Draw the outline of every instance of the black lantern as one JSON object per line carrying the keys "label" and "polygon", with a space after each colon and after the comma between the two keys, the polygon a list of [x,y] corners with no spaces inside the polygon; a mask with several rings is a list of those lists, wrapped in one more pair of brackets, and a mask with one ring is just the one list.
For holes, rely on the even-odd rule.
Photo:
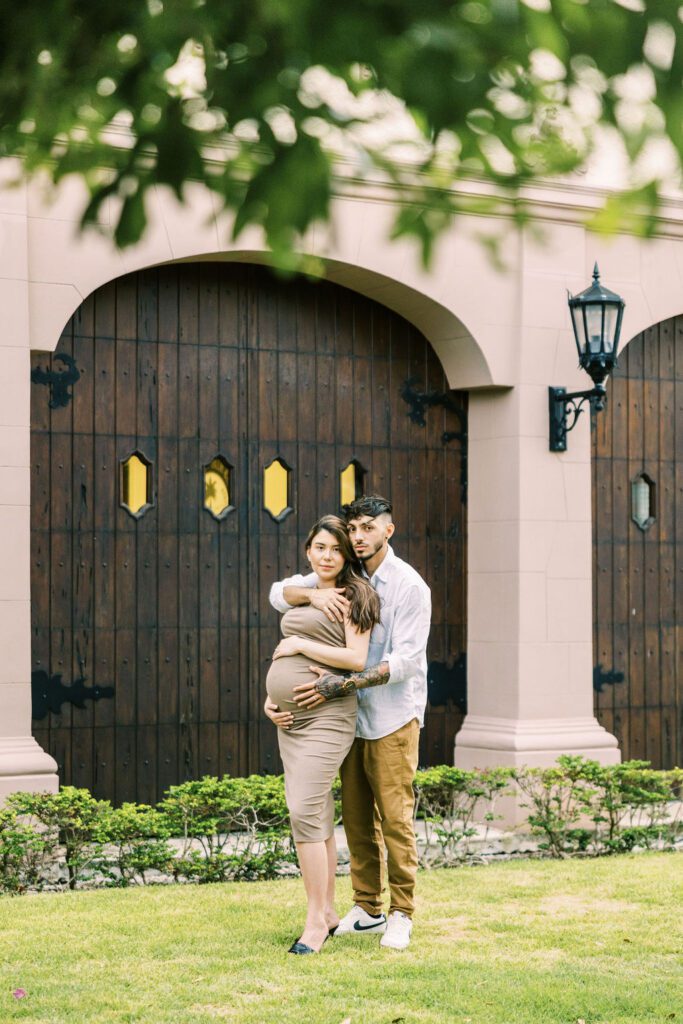
{"label": "black lantern", "polygon": [[579,358],[579,364],[590,376],[595,384],[592,390],[567,394],[565,388],[549,388],[550,432],[549,437],[550,451],[565,451],[567,446],[566,434],[575,426],[585,401],[589,401],[596,411],[604,408],[606,394],[605,381],[617,363],[617,353],[625,302],[620,296],[606,288],[600,283],[598,266],[596,262],[591,286],[576,296],[569,295],[568,301]]}

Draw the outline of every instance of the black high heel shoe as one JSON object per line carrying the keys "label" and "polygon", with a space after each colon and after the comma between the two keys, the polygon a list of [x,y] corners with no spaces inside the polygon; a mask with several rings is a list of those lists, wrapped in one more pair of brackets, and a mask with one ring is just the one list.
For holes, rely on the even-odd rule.
{"label": "black high heel shoe", "polygon": [[318,951],[304,943],[296,940],[289,949],[288,952],[297,955],[316,954]]}
{"label": "black high heel shoe", "polygon": [[[317,954],[321,950],[316,950],[308,945],[298,940],[289,948],[288,952],[297,955]],[[328,936],[326,936],[321,946],[327,941]]]}

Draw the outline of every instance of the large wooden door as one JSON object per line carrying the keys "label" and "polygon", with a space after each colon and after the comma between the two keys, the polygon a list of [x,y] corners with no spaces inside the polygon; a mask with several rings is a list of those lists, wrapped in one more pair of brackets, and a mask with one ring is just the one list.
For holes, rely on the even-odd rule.
{"label": "large wooden door", "polygon": [[683,317],[660,323],[634,338],[624,351],[609,384],[607,410],[594,418],[593,437],[594,618],[594,680],[596,713],[601,723],[618,737],[623,757],[650,760],[655,768],[666,768],[683,763]]}
{"label": "large wooden door", "polygon": [[[449,762],[464,709],[465,589],[465,394],[449,392],[439,363],[426,340],[406,322],[377,304],[337,286],[276,279],[264,268],[205,263],[159,268],[121,278],[93,294],[68,323],[53,358],[34,352],[32,426],[33,498],[32,551],[34,733],[57,759],[62,779],[115,800],[156,800],[169,784],[206,773],[279,771],[275,730],[262,714],[265,675],[278,632],[277,617],[267,602],[271,581],[304,568],[302,541],[317,515],[340,507],[340,473],[353,461],[359,487],[392,497],[397,525],[396,550],[422,573],[433,589],[434,615],[429,654],[431,707],[423,736],[422,763]],[[206,508],[208,467],[216,457],[229,494],[229,506],[219,518]],[[288,474],[288,494],[268,512],[264,507],[264,470],[276,460],[279,475]],[[135,516],[121,504],[131,486],[132,456],[150,491],[133,504]],[[62,389],[48,380],[50,371],[79,378]]]}

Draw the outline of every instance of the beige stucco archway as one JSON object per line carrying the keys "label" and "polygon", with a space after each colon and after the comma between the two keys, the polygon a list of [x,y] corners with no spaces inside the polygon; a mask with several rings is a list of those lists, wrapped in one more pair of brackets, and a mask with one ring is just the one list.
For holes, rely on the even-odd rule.
{"label": "beige stucco archway", "polygon": [[[437,349],[453,387],[471,389],[469,436],[470,484],[468,578],[469,715],[455,745],[458,764],[551,763],[560,752],[583,752],[610,761],[618,757],[615,740],[596,723],[592,713],[590,448],[587,424],[579,423],[565,454],[547,451],[547,385],[581,386],[566,312],[565,289],[579,290],[587,284],[594,259],[599,259],[604,281],[627,298],[624,337],[671,314],[683,282],[683,245],[677,220],[667,236],[648,243],[625,236],[607,244],[588,235],[580,222],[589,191],[537,190],[538,223],[546,229],[542,242],[493,218],[461,218],[438,244],[432,269],[424,271],[409,243],[388,241],[394,202],[393,196],[362,187],[336,200],[332,229],[311,231],[302,249],[322,261],[331,279],[377,299],[416,324]],[[77,235],[83,196],[77,185],[68,185],[49,206],[37,187],[0,191],[0,297],[6,317],[2,345],[7,395],[0,414],[0,649],[8,652],[0,667],[0,794],[15,788],[56,787],[55,765],[30,737],[30,459],[29,350],[54,348],[64,322],[92,290],[122,273],[160,263],[216,257],[264,262],[264,246],[257,232],[247,233],[236,246],[227,242],[229,223],[216,212],[212,197],[200,189],[188,189],[185,207],[161,191],[151,197],[149,231],[140,245],[121,253],[97,235]],[[495,269],[476,235],[494,226],[500,233],[504,270]]]}
{"label": "beige stucco archway", "polygon": [[[421,271],[414,248],[389,241],[391,205],[368,204],[348,199],[337,201],[336,222],[344,226],[343,236],[339,232],[311,233],[302,246],[301,253],[314,258],[318,274],[376,300],[411,321],[426,336],[439,355],[449,378],[468,388],[507,387],[512,382],[512,367],[507,356],[516,321],[497,302],[495,311],[486,300],[482,272],[486,266],[486,256],[474,238],[459,238],[442,264],[428,272]],[[31,349],[53,350],[62,327],[86,296],[102,285],[122,274],[165,263],[204,260],[269,263],[269,254],[256,230],[232,244],[228,222],[205,208],[211,198],[199,189],[185,210],[170,196],[155,196],[154,211],[144,242],[122,253],[94,232],[79,234],[74,213],[80,210],[81,198],[74,194],[72,217],[27,216],[28,327]],[[502,288],[505,276],[498,274]],[[489,265],[488,274],[497,273]]]}
{"label": "beige stucco archway", "polygon": [[[79,235],[77,226],[83,198],[79,188],[63,188],[54,204],[48,206],[37,187],[0,193],[0,293],[5,303],[7,330],[1,342],[9,379],[8,400],[0,417],[0,534],[13,540],[0,546],[0,602],[0,646],[11,651],[0,670],[0,796],[16,788],[56,788],[56,766],[30,735],[30,432],[29,355],[31,350],[53,351],[64,324],[88,294],[103,283],[132,270],[165,263],[209,259],[267,262],[267,254],[258,236],[234,245],[220,244],[228,229],[214,214],[210,196],[200,191],[190,194],[187,207],[180,207],[170,195],[154,194],[149,229],[143,243],[122,254],[97,234]],[[455,310],[447,273],[420,276],[411,255],[389,244],[387,210],[381,203],[347,202],[336,218],[344,227],[343,238],[309,239],[303,250],[316,257],[329,278],[377,299],[415,323],[431,340],[455,380],[466,377],[472,387],[492,387],[498,380],[507,383],[499,354],[497,370]],[[456,259],[463,268],[473,262],[463,252]]]}

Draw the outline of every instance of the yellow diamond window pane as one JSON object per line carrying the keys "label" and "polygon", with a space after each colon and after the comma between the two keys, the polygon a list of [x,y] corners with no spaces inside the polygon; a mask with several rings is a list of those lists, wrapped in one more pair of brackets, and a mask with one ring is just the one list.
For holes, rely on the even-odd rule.
{"label": "yellow diamond window pane", "polygon": [[356,498],[357,494],[357,467],[353,461],[340,473],[340,501],[341,505],[351,504]]}
{"label": "yellow diamond window pane", "polygon": [[123,465],[122,496],[122,501],[133,514],[137,514],[148,501],[148,466],[135,454],[129,457]]}
{"label": "yellow diamond window pane", "polygon": [[264,471],[264,507],[276,520],[289,507],[288,494],[288,487],[289,469],[277,458]]}
{"label": "yellow diamond window pane", "polygon": [[205,468],[204,477],[204,505],[214,516],[219,517],[231,506],[230,495],[230,468],[222,459],[217,457]]}

